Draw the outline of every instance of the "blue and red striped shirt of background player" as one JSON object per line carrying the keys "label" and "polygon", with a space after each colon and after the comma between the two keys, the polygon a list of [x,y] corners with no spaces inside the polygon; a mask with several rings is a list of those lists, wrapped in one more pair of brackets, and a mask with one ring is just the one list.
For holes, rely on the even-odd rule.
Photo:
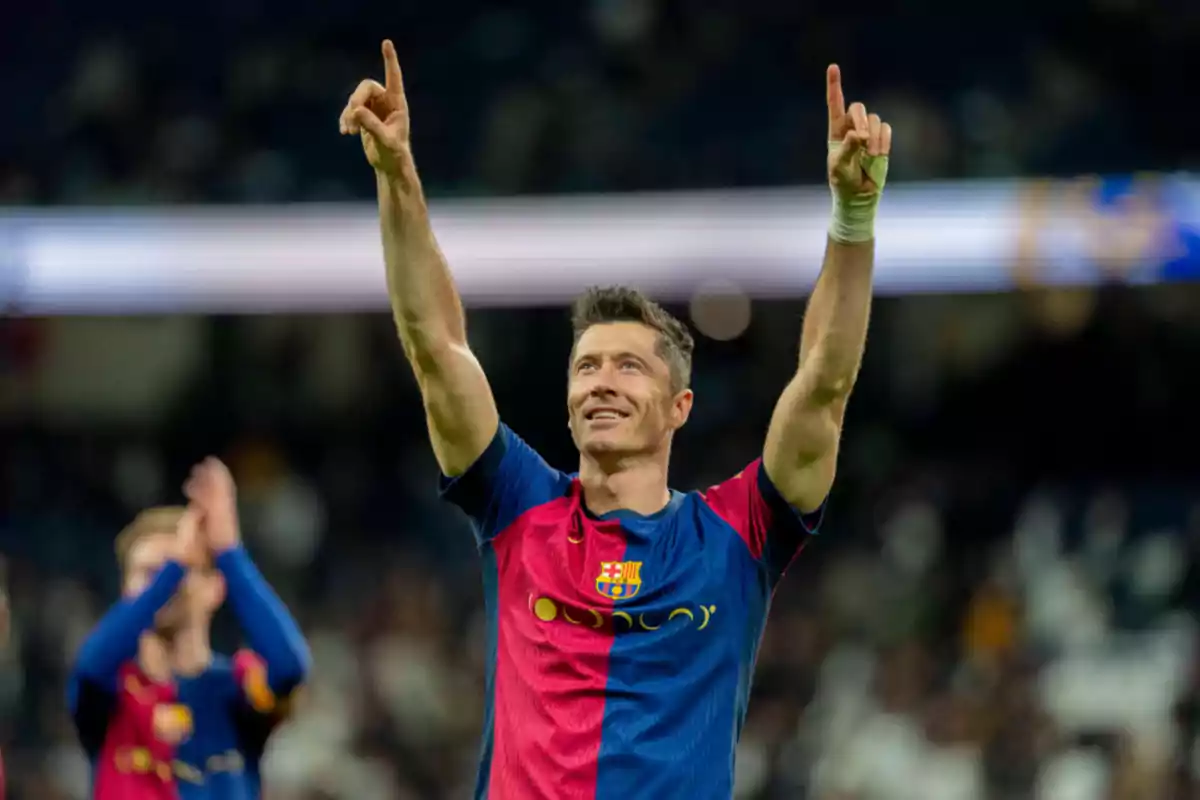
{"label": "blue and red striped shirt of background player", "polygon": [[[308,648],[295,621],[241,547],[219,554],[215,564],[225,577],[228,598],[250,647],[229,658],[217,656],[205,672],[164,684],[149,680],[135,662],[140,635],[153,627],[155,614],[173,597],[186,573],[180,563],[168,562],[145,591],[112,607],[81,646],[69,681],[68,702],[80,740],[93,764],[93,797],[97,800],[199,799],[256,800],[261,796],[259,763],[270,733],[286,713],[288,699],[306,678],[310,660]],[[183,741],[174,747],[155,736],[154,717],[156,709],[164,709],[189,730]]]}
{"label": "blue and red striped shirt of background player", "polygon": [[649,797],[727,800],[732,794],[734,752],[745,716],[755,662],[774,586],[819,523],[819,514],[797,514],[778,493],[758,460],[707,492],[673,493],[665,509],[648,517],[624,510],[595,517],[585,508],[578,478],[554,469],[503,424],[489,447],[462,477],[442,479],[442,493],[472,518],[483,560],[487,626],[486,705],[480,768],[475,795],[479,800],[601,800]]}

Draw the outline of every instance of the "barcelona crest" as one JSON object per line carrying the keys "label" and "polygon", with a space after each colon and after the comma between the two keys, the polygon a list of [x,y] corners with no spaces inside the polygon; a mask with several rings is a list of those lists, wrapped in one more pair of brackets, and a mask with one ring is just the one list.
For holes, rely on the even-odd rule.
{"label": "barcelona crest", "polygon": [[633,597],[638,593],[641,587],[640,570],[643,562],[602,562],[599,575],[596,580],[596,589],[602,595],[617,600],[623,600]]}

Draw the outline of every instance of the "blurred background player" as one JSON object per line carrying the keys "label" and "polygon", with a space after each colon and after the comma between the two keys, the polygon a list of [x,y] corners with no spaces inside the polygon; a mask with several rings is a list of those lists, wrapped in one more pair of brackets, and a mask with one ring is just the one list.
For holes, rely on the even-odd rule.
{"label": "blurred background player", "polygon": [[759,459],[704,494],[672,492],[667,481],[673,437],[692,413],[691,366],[694,343],[683,324],[632,288],[592,290],[576,304],[567,396],[569,427],[580,458],[576,476],[553,469],[500,419],[487,379],[468,346],[462,304],[431,228],[409,142],[409,118],[395,48],[383,43],[386,84],[365,81],[355,90],[341,118],[342,133],[360,134],[367,159],[376,171],[385,258],[395,323],[421,390],[445,496],[471,516],[483,558],[489,618],[485,667],[488,697],[476,797],[494,800],[666,797],[718,800],[733,796],[735,751],[747,711],[752,674],[772,594],[781,576],[815,529],[834,477],[844,411],[862,360],[871,302],[875,214],[887,173],[892,128],[858,102],[846,107],[838,66],[827,68],[827,168],[834,201],[825,259],[804,320],[799,366],[776,405]]}
{"label": "blurred background player", "polygon": [[[184,488],[189,504],[186,508],[162,507],[144,511],[118,537],[116,549],[123,576],[124,596],[99,622],[78,651],[67,698],[79,737],[93,764],[93,796],[99,800],[133,800],[156,797],[205,798],[260,798],[259,762],[270,733],[286,713],[288,700],[306,678],[310,656],[299,628],[241,546],[233,478],[223,464],[212,457],[194,468]],[[213,654],[209,640],[212,617],[227,597],[251,648],[228,658]]]}

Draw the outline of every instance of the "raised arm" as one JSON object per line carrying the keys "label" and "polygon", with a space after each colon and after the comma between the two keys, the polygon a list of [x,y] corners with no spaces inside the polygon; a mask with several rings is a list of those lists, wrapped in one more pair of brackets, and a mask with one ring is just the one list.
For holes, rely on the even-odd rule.
{"label": "raised arm", "polygon": [[875,213],[886,178],[892,129],[858,102],[846,108],[839,69],[835,64],[827,70],[827,102],[829,111],[828,174],[833,197],[833,215],[823,267],[809,300],[803,326],[798,370],[784,391],[774,410],[764,449],[764,468],[784,499],[802,511],[814,511],[824,502],[835,476],[839,440],[847,401],[857,376],[863,354],[871,306]]}
{"label": "raised arm", "polygon": [[200,515],[202,537],[212,556],[214,564],[224,577],[227,590],[227,598],[250,646],[265,665],[265,679],[273,697],[286,697],[305,682],[310,668],[310,652],[297,622],[257,568],[242,544],[236,500],[236,487],[230,472],[220,460],[210,456],[193,468],[183,488],[190,504]]}
{"label": "raised arm", "polygon": [[367,160],[375,170],[387,281],[394,320],[406,355],[414,371],[423,398],[432,445],[443,474],[459,476],[478,459],[495,436],[499,422],[495,402],[483,370],[467,344],[463,307],[447,264],[434,235],[410,143],[410,118],[396,52],[390,40],[382,44],[385,67],[385,85],[367,79],[356,88],[340,118],[341,133],[360,135]]}

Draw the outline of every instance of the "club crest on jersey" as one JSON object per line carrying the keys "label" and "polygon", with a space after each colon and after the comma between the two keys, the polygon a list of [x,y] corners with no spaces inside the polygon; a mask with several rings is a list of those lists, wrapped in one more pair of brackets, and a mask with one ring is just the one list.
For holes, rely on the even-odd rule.
{"label": "club crest on jersey", "polygon": [[602,562],[599,575],[596,580],[596,589],[602,595],[617,600],[624,600],[637,595],[641,587],[640,570],[643,562],[623,561],[625,562]]}

